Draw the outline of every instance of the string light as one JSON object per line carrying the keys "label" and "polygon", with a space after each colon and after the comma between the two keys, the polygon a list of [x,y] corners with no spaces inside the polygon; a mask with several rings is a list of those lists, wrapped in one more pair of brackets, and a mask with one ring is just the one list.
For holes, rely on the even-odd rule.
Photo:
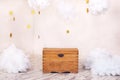
{"label": "string light", "polygon": [[9,15],[13,16],[11,15],[13,15],[13,11],[9,11]]}
{"label": "string light", "polygon": [[70,30],[66,30],[66,33],[69,34],[70,32]]}
{"label": "string light", "polygon": [[30,23],[29,25],[28,23],[27,28],[30,29],[31,27]]}
{"label": "string light", "polygon": [[89,0],[86,0],[86,4],[90,3],[89,2]]}

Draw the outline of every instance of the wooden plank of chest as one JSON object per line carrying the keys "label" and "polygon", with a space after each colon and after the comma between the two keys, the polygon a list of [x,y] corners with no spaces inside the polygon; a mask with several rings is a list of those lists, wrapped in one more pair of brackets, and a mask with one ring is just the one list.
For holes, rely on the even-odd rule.
{"label": "wooden plank of chest", "polygon": [[[73,48],[74,49],[70,48],[59,49],[57,48],[58,49],[53,48],[51,49],[45,49],[43,53],[44,53],[43,58],[44,61],[77,61],[78,57],[78,53],[77,49]],[[60,54],[64,55],[62,56],[64,57],[59,57]]]}
{"label": "wooden plank of chest", "polygon": [[67,71],[71,72],[75,73],[73,72],[77,73],[78,71],[78,49],[74,48],[44,48],[43,53],[43,72],[45,73],[53,71],[58,72],[63,72]]}
{"label": "wooden plank of chest", "polygon": [[66,55],[68,56],[64,55],[64,57],[62,57],[62,58],[57,56],[57,55],[54,56],[44,56],[43,59],[45,61],[77,61],[78,60],[78,56],[76,55],[71,55],[73,56],[69,55],[70,56]]}
{"label": "wooden plank of chest", "polygon": [[[63,62],[51,62],[53,63],[49,62],[47,64],[47,61],[44,65],[43,63],[44,68],[43,66],[44,70],[43,68],[44,72],[49,72],[53,71],[60,72],[65,72],[66,71],[73,72],[77,73],[78,71],[78,64],[74,61],[69,62],[67,61],[68,62],[65,61]],[[68,66],[69,66],[69,67],[68,68]]]}
{"label": "wooden plank of chest", "polygon": [[76,48],[44,48],[43,51],[43,53],[48,52],[46,53],[51,52],[78,52],[78,49]]}

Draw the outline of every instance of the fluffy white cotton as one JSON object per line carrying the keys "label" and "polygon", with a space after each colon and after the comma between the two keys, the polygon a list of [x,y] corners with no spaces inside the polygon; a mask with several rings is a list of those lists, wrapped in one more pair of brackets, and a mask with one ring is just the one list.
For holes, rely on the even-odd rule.
{"label": "fluffy white cotton", "polygon": [[85,68],[87,69],[91,69],[92,74],[97,75],[102,75],[100,76],[109,75],[120,75],[120,56],[116,55],[113,55],[104,50],[99,49],[95,49],[97,50],[92,51],[87,58],[85,64]]}
{"label": "fluffy white cotton", "polygon": [[43,9],[50,5],[49,1],[47,0],[28,0],[28,2],[29,6],[35,9],[39,8],[42,9]]}
{"label": "fluffy white cotton", "polygon": [[68,20],[71,19],[73,19],[75,15],[75,9],[73,5],[65,2],[62,0],[58,3],[57,8],[58,10],[63,17]]}
{"label": "fluffy white cotton", "polygon": [[15,73],[28,71],[26,70],[30,68],[30,63],[28,58],[24,53],[23,51],[15,47],[15,45],[11,45],[11,46],[4,50],[2,54],[0,56],[0,69],[9,73]]}
{"label": "fluffy white cotton", "polygon": [[89,10],[92,14],[96,15],[104,13],[108,8],[108,0],[89,0]]}

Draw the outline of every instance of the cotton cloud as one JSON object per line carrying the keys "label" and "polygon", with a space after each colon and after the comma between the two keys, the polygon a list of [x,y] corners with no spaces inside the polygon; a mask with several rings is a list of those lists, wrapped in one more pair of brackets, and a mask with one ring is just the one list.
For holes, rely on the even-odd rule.
{"label": "cotton cloud", "polygon": [[94,75],[98,75],[102,76],[109,75],[107,76],[111,75],[115,76],[116,75],[120,75],[120,56],[113,54],[110,53],[105,50],[98,48],[92,51],[91,52],[88,56],[87,56],[85,64],[84,62],[85,65],[85,69],[90,69],[92,74]]}
{"label": "cotton cloud", "polygon": [[42,9],[43,9],[50,5],[49,0],[28,0],[28,2],[29,6],[35,9],[39,8]]}
{"label": "cotton cloud", "polygon": [[24,51],[20,50],[22,49],[15,48],[17,47],[13,44],[6,49],[4,49],[0,56],[0,70],[2,70],[9,73],[16,73],[28,71],[26,70],[30,68],[30,63],[28,58],[25,54]]}
{"label": "cotton cloud", "polygon": [[92,14],[96,15],[104,13],[108,8],[108,1],[106,0],[89,0],[89,10]]}
{"label": "cotton cloud", "polygon": [[68,2],[65,2],[62,0],[58,3],[57,8],[58,10],[63,17],[68,20],[71,19],[73,19],[75,16],[75,9],[73,5]]}

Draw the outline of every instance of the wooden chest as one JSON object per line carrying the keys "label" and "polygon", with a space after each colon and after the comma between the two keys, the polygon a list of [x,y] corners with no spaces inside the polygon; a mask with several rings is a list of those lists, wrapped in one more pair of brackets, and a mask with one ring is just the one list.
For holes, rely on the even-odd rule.
{"label": "wooden chest", "polygon": [[77,73],[78,71],[78,49],[76,48],[44,48],[43,51],[43,73],[51,73],[49,72],[54,73],[58,72],[61,73]]}

